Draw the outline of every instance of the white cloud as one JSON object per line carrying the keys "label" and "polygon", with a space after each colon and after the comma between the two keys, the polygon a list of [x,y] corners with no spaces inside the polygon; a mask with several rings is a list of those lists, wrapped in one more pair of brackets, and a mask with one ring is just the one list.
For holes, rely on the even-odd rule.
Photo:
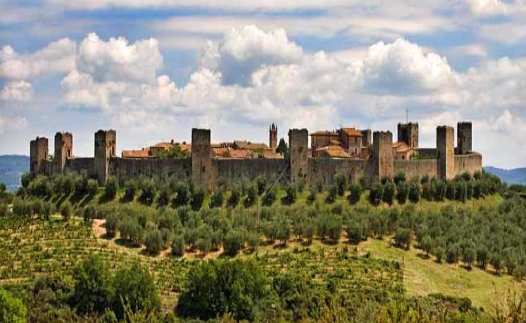
{"label": "white cloud", "polygon": [[0,115],[0,134],[2,134],[9,130],[16,130],[26,128],[28,123],[26,118],[22,117],[18,117],[4,116]]}
{"label": "white cloud", "polygon": [[11,46],[4,46],[0,52],[0,78],[19,80],[28,80],[38,76],[50,74],[62,74],[67,72],[74,68],[75,64],[75,58],[76,46],[75,42],[67,38],[63,38],[50,44],[44,48],[37,51],[31,54],[24,55],[16,53]]}
{"label": "white cloud", "polygon": [[508,12],[509,8],[507,4],[500,0],[467,0],[468,5],[471,11],[476,15],[493,15],[504,14]]}
{"label": "white cloud", "polygon": [[253,25],[249,25],[239,29],[233,29],[225,35],[224,39],[217,44],[210,44],[203,55],[202,64],[205,68],[216,69],[221,73],[224,84],[233,84],[248,85],[253,73],[258,69],[264,66],[292,64],[300,61],[303,54],[302,49],[294,43],[288,40],[288,37],[283,29],[278,29],[266,32]]}
{"label": "white cloud", "polygon": [[12,81],[5,84],[4,88],[0,91],[0,100],[11,101],[28,101],[31,99],[33,92],[31,84],[27,82],[23,81]]}
{"label": "white cloud", "polygon": [[162,66],[163,62],[159,49],[158,41],[155,39],[142,40],[130,45],[127,40],[123,38],[110,38],[107,42],[100,39],[96,34],[91,33],[80,43],[78,55],[76,61],[79,72],[88,74],[92,76],[94,80],[102,82],[107,81],[120,81],[151,82],[155,80],[157,70]]}

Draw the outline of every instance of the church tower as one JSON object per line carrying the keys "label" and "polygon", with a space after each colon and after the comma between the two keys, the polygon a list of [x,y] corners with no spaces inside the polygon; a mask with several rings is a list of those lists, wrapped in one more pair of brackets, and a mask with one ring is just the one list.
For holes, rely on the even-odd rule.
{"label": "church tower", "polygon": [[276,150],[277,146],[277,126],[273,123],[272,123],[269,129],[269,147],[274,151]]}

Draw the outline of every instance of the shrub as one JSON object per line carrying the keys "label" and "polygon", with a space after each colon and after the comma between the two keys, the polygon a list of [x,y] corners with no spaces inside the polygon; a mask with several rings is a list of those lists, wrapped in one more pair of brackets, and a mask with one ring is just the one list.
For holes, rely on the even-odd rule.
{"label": "shrub", "polygon": [[379,184],[375,184],[370,190],[369,195],[369,201],[373,206],[377,206],[381,203],[383,195],[383,185]]}
{"label": "shrub", "polygon": [[274,189],[270,189],[263,195],[262,200],[262,205],[265,206],[272,206],[276,198],[276,193]]}
{"label": "shrub", "polygon": [[406,181],[406,176],[404,172],[400,172],[395,175],[393,179],[395,184],[398,186],[400,184]]}
{"label": "shrub", "polygon": [[105,225],[106,233],[106,237],[111,238],[115,236],[118,224],[119,224],[119,218],[117,214],[113,213],[110,213],[106,218]]}
{"label": "shrub", "polygon": [[132,313],[141,312],[139,311],[150,312],[160,309],[160,298],[153,278],[146,267],[135,261],[129,268],[120,269],[115,275],[112,283],[114,292],[112,307],[118,319],[124,319],[126,310]]}
{"label": "shrub", "polygon": [[354,244],[358,244],[360,242],[365,238],[365,234],[364,230],[363,225],[357,222],[349,222],[347,225],[346,229],[347,237],[350,243]]}
{"label": "shrub", "polygon": [[243,245],[243,238],[240,232],[236,230],[230,230],[232,231],[228,232],[224,238],[223,243],[224,253],[229,256],[234,256],[242,249]]}
{"label": "shrub", "polygon": [[356,204],[360,201],[361,197],[363,191],[361,185],[356,183],[357,184],[351,184],[350,189],[350,195],[348,196],[348,200],[351,205],[355,205]]}
{"label": "shrub", "polygon": [[336,189],[336,191],[339,196],[343,196],[344,195],[346,190],[347,190],[347,178],[342,174],[337,174],[334,178]]}
{"label": "shrub", "polygon": [[140,203],[147,205],[151,205],[153,202],[155,198],[155,184],[152,179],[147,179],[142,181],[141,186],[141,193],[138,199]]}
{"label": "shrub", "polygon": [[442,261],[444,257],[445,252],[443,248],[441,247],[437,247],[434,251],[435,256],[438,263],[442,263]]}
{"label": "shrub", "polygon": [[109,177],[107,180],[107,181],[104,188],[104,197],[109,200],[113,200],[117,194],[118,188],[117,182],[114,177]]}
{"label": "shrub", "polygon": [[335,185],[331,185],[329,188],[328,193],[325,199],[325,202],[329,204],[334,203],[337,197],[338,193],[338,187]]}
{"label": "shrub", "polygon": [[28,188],[29,193],[34,196],[42,197],[46,197],[51,196],[52,193],[52,189],[47,177],[45,176],[39,175],[30,182]]}
{"label": "shrub", "polygon": [[88,205],[84,208],[83,213],[83,217],[85,222],[89,222],[96,217],[96,208],[92,205]]}
{"label": "shrub", "polygon": [[224,198],[223,193],[221,190],[217,190],[219,191],[215,191],[210,197],[209,208],[218,208],[222,207]]}
{"label": "shrub", "polygon": [[197,211],[201,209],[205,196],[205,194],[203,190],[199,189],[193,192],[191,196],[191,206],[192,210]]}
{"label": "shrub", "polygon": [[285,195],[281,200],[284,205],[291,205],[295,203],[296,199],[296,190],[294,186],[292,185],[288,185],[285,189]]}
{"label": "shrub", "polygon": [[21,323],[25,323],[27,320],[27,309],[24,304],[20,299],[14,297],[6,291],[0,288],[0,322]]}
{"label": "shrub", "polygon": [[451,264],[451,263],[455,263],[458,262],[459,254],[459,249],[457,245],[451,245],[447,248],[446,255],[446,261]]}
{"label": "shrub", "polygon": [[404,181],[402,181],[397,184],[397,191],[396,198],[399,204],[403,205],[404,204],[405,204],[408,198],[409,193],[409,189],[408,184]]}
{"label": "shrub", "polygon": [[190,200],[190,192],[188,186],[184,183],[180,182],[176,184],[175,191],[175,196],[172,200],[172,207],[177,208],[188,204]]}
{"label": "shrub", "polygon": [[123,200],[128,202],[134,200],[136,192],[137,192],[137,182],[134,180],[128,180],[125,185],[125,190],[123,198]]}
{"label": "shrub", "polygon": [[422,239],[420,243],[420,248],[427,253],[425,254],[428,255],[431,252],[432,246],[433,243],[431,238],[429,235],[425,235]]}
{"label": "shrub", "polygon": [[235,208],[238,204],[240,200],[240,191],[235,188],[233,188],[230,193],[230,195],[227,201],[227,203],[228,207],[233,208]]}
{"label": "shrub", "polygon": [[243,204],[245,208],[248,208],[252,206],[256,203],[257,197],[257,188],[252,185],[250,186],[249,186],[246,192],[246,195],[244,199]]}
{"label": "shrub", "polygon": [[206,255],[211,249],[211,242],[210,237],[203,237],[199,239],[198,238],[196,245],[199,250],[204,254]]}
{"label": "shrub", "polygon": [[412,238],[412,234],[410,230],[408,229],[402,228],[398,228],[395,233],[394,240],[396,246],[400,248],[405,248],[403,249],[409,250],[411,243]]}
{"label": "shrub", "polygon": [[393,204],[396,192],[396,188],[395,184],[389,181],[385,184],[384,185],[383,191],[382,200],[390,206]]}
{"label": "shrub", "polygon": [[463,261],[468,268],[471,269],[473,263],[476,257],[476,252],[473,247],[468,247],[463,250]]}
{"label": "shrub", "polygon": [[421,195],[421,187],[419,183],[411,183],[409,187],[409,191],[408,196],[409,200],[413,203],[417,203],[420,201]]}
{"label": "shrub", "polygon": [[170,200],[171,192],[169,187],[165,185],[165,186],[162,187],[157,198],[157,204],[159,207],[163,207],[169,204],[170,202]]}
{"label": "shrub", "polygon": [[194,317],[204,320],[215,318],[229,312],[235,320],[244,320],[253,321],[260,303],[269,297],[270,290],[266,276],[255,262],[243,262],[238,260],[230,261],[216,261],[202,262],[193,267],[188,274],[187,284],[180,297],[177,307],[178,313],[184,317]]}
{"label": "shrub", "polygon": [[87,184],[87,195],[91,197],[95,196],[97,192],[98,188],[98,184],[96,180],[92,179],[88,179]]}
{"label": "shrub", "polygon": [[476,258],[478,265],[480,268],[485,270],[487,266],[488,258],[488,251],[486,247],[484,246],[480,246],[476,253]]}
{"label": "shrub", "polygon": [[145,240],[146,251],[151,255],[158,255],[163,248],[164,244],[164,242],[160,231],[156,229],[155,229],[146,233]]}
{"label": "shrub", "polygon": [[457,195],[456,188],[457,188],[454,182],[448,181],[446,185],[446,198],[450,200],[455,200]]}
{"label": "shrub", "polygon": [[65,201],[61,206],[60,209],[60,213],[62,216],[64,221],[68,221],[71,217],[72,213],[72,206],[70,202],[69,201]]}
{"label": "shrub", "polygon": [[316,201],[317,191],[318,190],[312,189],[309,192],[309,193],[306,200],[308,205],[310,205]]}
{"label": "shrub", "polygon": [[267,187],[267,182],[264,176],[258,176],[255,181],[256,183],[257,191],[258,195],[262,195],[265,191]]}
{"label": "shrub", "polygon": [[180,235],[179,235],[174,238],[174,239],[171,246],[171,251],[172,255],[177,257],[181,257],[184,255],[185,247],[185,243],[184,238]]}
{"label": "shrub", "polygon": [[106,265],[99,256],[90,256],[75,269],[73,276],[75,280],[75,284],[72,296],[72,301],[77,311],[82,314],[86,314],[94,312],[99,313],[103,313],[107,307],[111,305],[113,294],[113,290],[111,284],[111,275]]}
{"label": "shrub", "polygon": [[127,217],[120,222],[118,227],[122,238],[130,241],[136,245],[140,245],[143,235],[143,227],[139,224],[137,220],[129,217]]}
{"label": "shrub", "polygon": [[336,215],[332,214],[322,214],[318,220],[318,235],[322,238],[328,241],[333,243],[338,242],[341,234],[342,228],[342,222],[340,217]]}

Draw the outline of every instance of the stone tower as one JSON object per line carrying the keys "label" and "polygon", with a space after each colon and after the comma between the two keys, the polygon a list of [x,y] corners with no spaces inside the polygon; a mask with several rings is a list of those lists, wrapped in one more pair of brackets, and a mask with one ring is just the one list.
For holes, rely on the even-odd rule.
{"label": "stone tower", "polygon": [[291,182],[296,183],[307,180],[308,168],[308,130],[304,128],[305,129],[290,129],[288,134],[289,136],[289,144],[290,166]]}
{"label": "stone tower", "polygon": [[392,178],[394,173],[393,143],[393,137],[391,131],[375,131],[373,134],[373,156],[372,160],[373,166],[373,174],[376,179],[388,178]]}
{"label": "stone tower", "polygon": [[36,139],[30,141],[30,173],[34,175],[46,173],[46,163],[48,156],[48,139],[44,137],[36,137]]}
{"label": "stone tower", "polygon": [[400,123],[399,122],[397,131],[398,135],[398,141],[406,143],[409,147],[414,148],[418,148],[418,123],[414,123],[410,122],[404,124]]}
{"label": "stone tower", "polygon": [[457,144],[458,154],[467,154],[472,152],[472,122],[459,122],[457,125]]}
{"label": "stone tower", "polygon": [[116,156],[116,134],[115,130],[98,130],[95,134],[95,156],[94,160],[95,168],[95,173],[98,180],[101,184],[105,183],[108,178],[109,174],[109,165],[110,159]]}
{"label": "stone tower", "polygon": [[372,144],[372,133],[371,129],[363,129],[365,130],[361,130],[362,138],[362,146],[366,147],[370,147]]}
{"label": "stone tower", "polygon": [[439,179],[449,179],[453,178],[455,174],[454,155],[454,128],[447,126],[438,126],[437,129],[437,174]]}
{"label": "stone tower", "polygon": [[212,187],[212,163],[211,134],[209,129],[199,129],[193,128],[192,131],[191,154],[192,168],[192,181],[195,186],[205,190],[210,190]]}
{"label": "stone tower", "polygon": [[269,147],[274,151],[275,151],[277,147],[278,139],[277,141],[278,131],[277,127],[273,122],[269,129]]}
{"label": "stone tower", "polygon": [[58,173],[62,173],[64,171],[66,160],[72,157],[73,147],[73,141],[72,134],[68,132],[57,132],[55,136],[54,159],[54,172]]}

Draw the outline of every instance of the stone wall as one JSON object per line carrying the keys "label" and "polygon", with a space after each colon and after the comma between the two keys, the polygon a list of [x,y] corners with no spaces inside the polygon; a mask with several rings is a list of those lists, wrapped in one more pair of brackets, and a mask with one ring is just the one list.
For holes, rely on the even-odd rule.
{"label": "stone wall", "polygon": [[212,167],[215,173],[214,180],[216,185],[217,184],[223,183],[228,185],[238,183],[244,180],[252,180],[259,176],[263,176],[268,182],[278,179],[281,174],[282,176],[281,180],[288,181],[290,177],[289,172],[288,161],[284,159],[265,159],[261,158],[257,159],[237,159],[215,158],[212,161]]}
{"label": "stone wall", "polygon": [[416,149],[417,154],[420,159],[436,159],[437,155],[437,149],[435,148],[420,148]]}
{"label": "stone wall", "polygon": [[95,170],[94,166],[95,168],[94,158],[90,157],[85,157],[87,158],[77,158],[67,159],[65,163],[65,167],[64,170],[68,172],[75,172],[79,173],[86,172],[87,175],[91,177],[96,177]]}
{"label": "stone wall", "polygon": [[437,177],[437,159],[423,159],[419,160],[394,160],[394,167],[395,175],[403,172],[408,180],[416,177],[422,177],[428,175],[430,178]]}
{"label": "stone wall", "polygon": [[138,159],[116,158],[111,158],[109,164],[109,175],[114,176],[120,180],[125,180],[143,175],[149,177],[166,178],[173,176],[183,181],[190,180],[192,175],[192,164],[191,159],[166,159],[150,158]]}
{"label": "stone wall", "polygon": [[307,180],[308,170],[308,129],[290,129],[288,134],[289,136],[289,144],[290,166],[291,181],[295,183]]}
{"label": "stone wall", "polygon": [[455,173],[457,175],[466,172],[472,174],[478,171],[482,171],[482,156],[477,153],[470,153],[472,154],[460,155],[455,155],[455,159],[454,163]]}
{"label": "stone wall", "polygon": [[309,183],[312,185],[331,185],[334,181],[334,176],[338,174],[343,174],[347,178],[349,182],[358,182],[360,178],[368,172],[369,164],[367,160],[356,160],[345,158],[309,158]]}

